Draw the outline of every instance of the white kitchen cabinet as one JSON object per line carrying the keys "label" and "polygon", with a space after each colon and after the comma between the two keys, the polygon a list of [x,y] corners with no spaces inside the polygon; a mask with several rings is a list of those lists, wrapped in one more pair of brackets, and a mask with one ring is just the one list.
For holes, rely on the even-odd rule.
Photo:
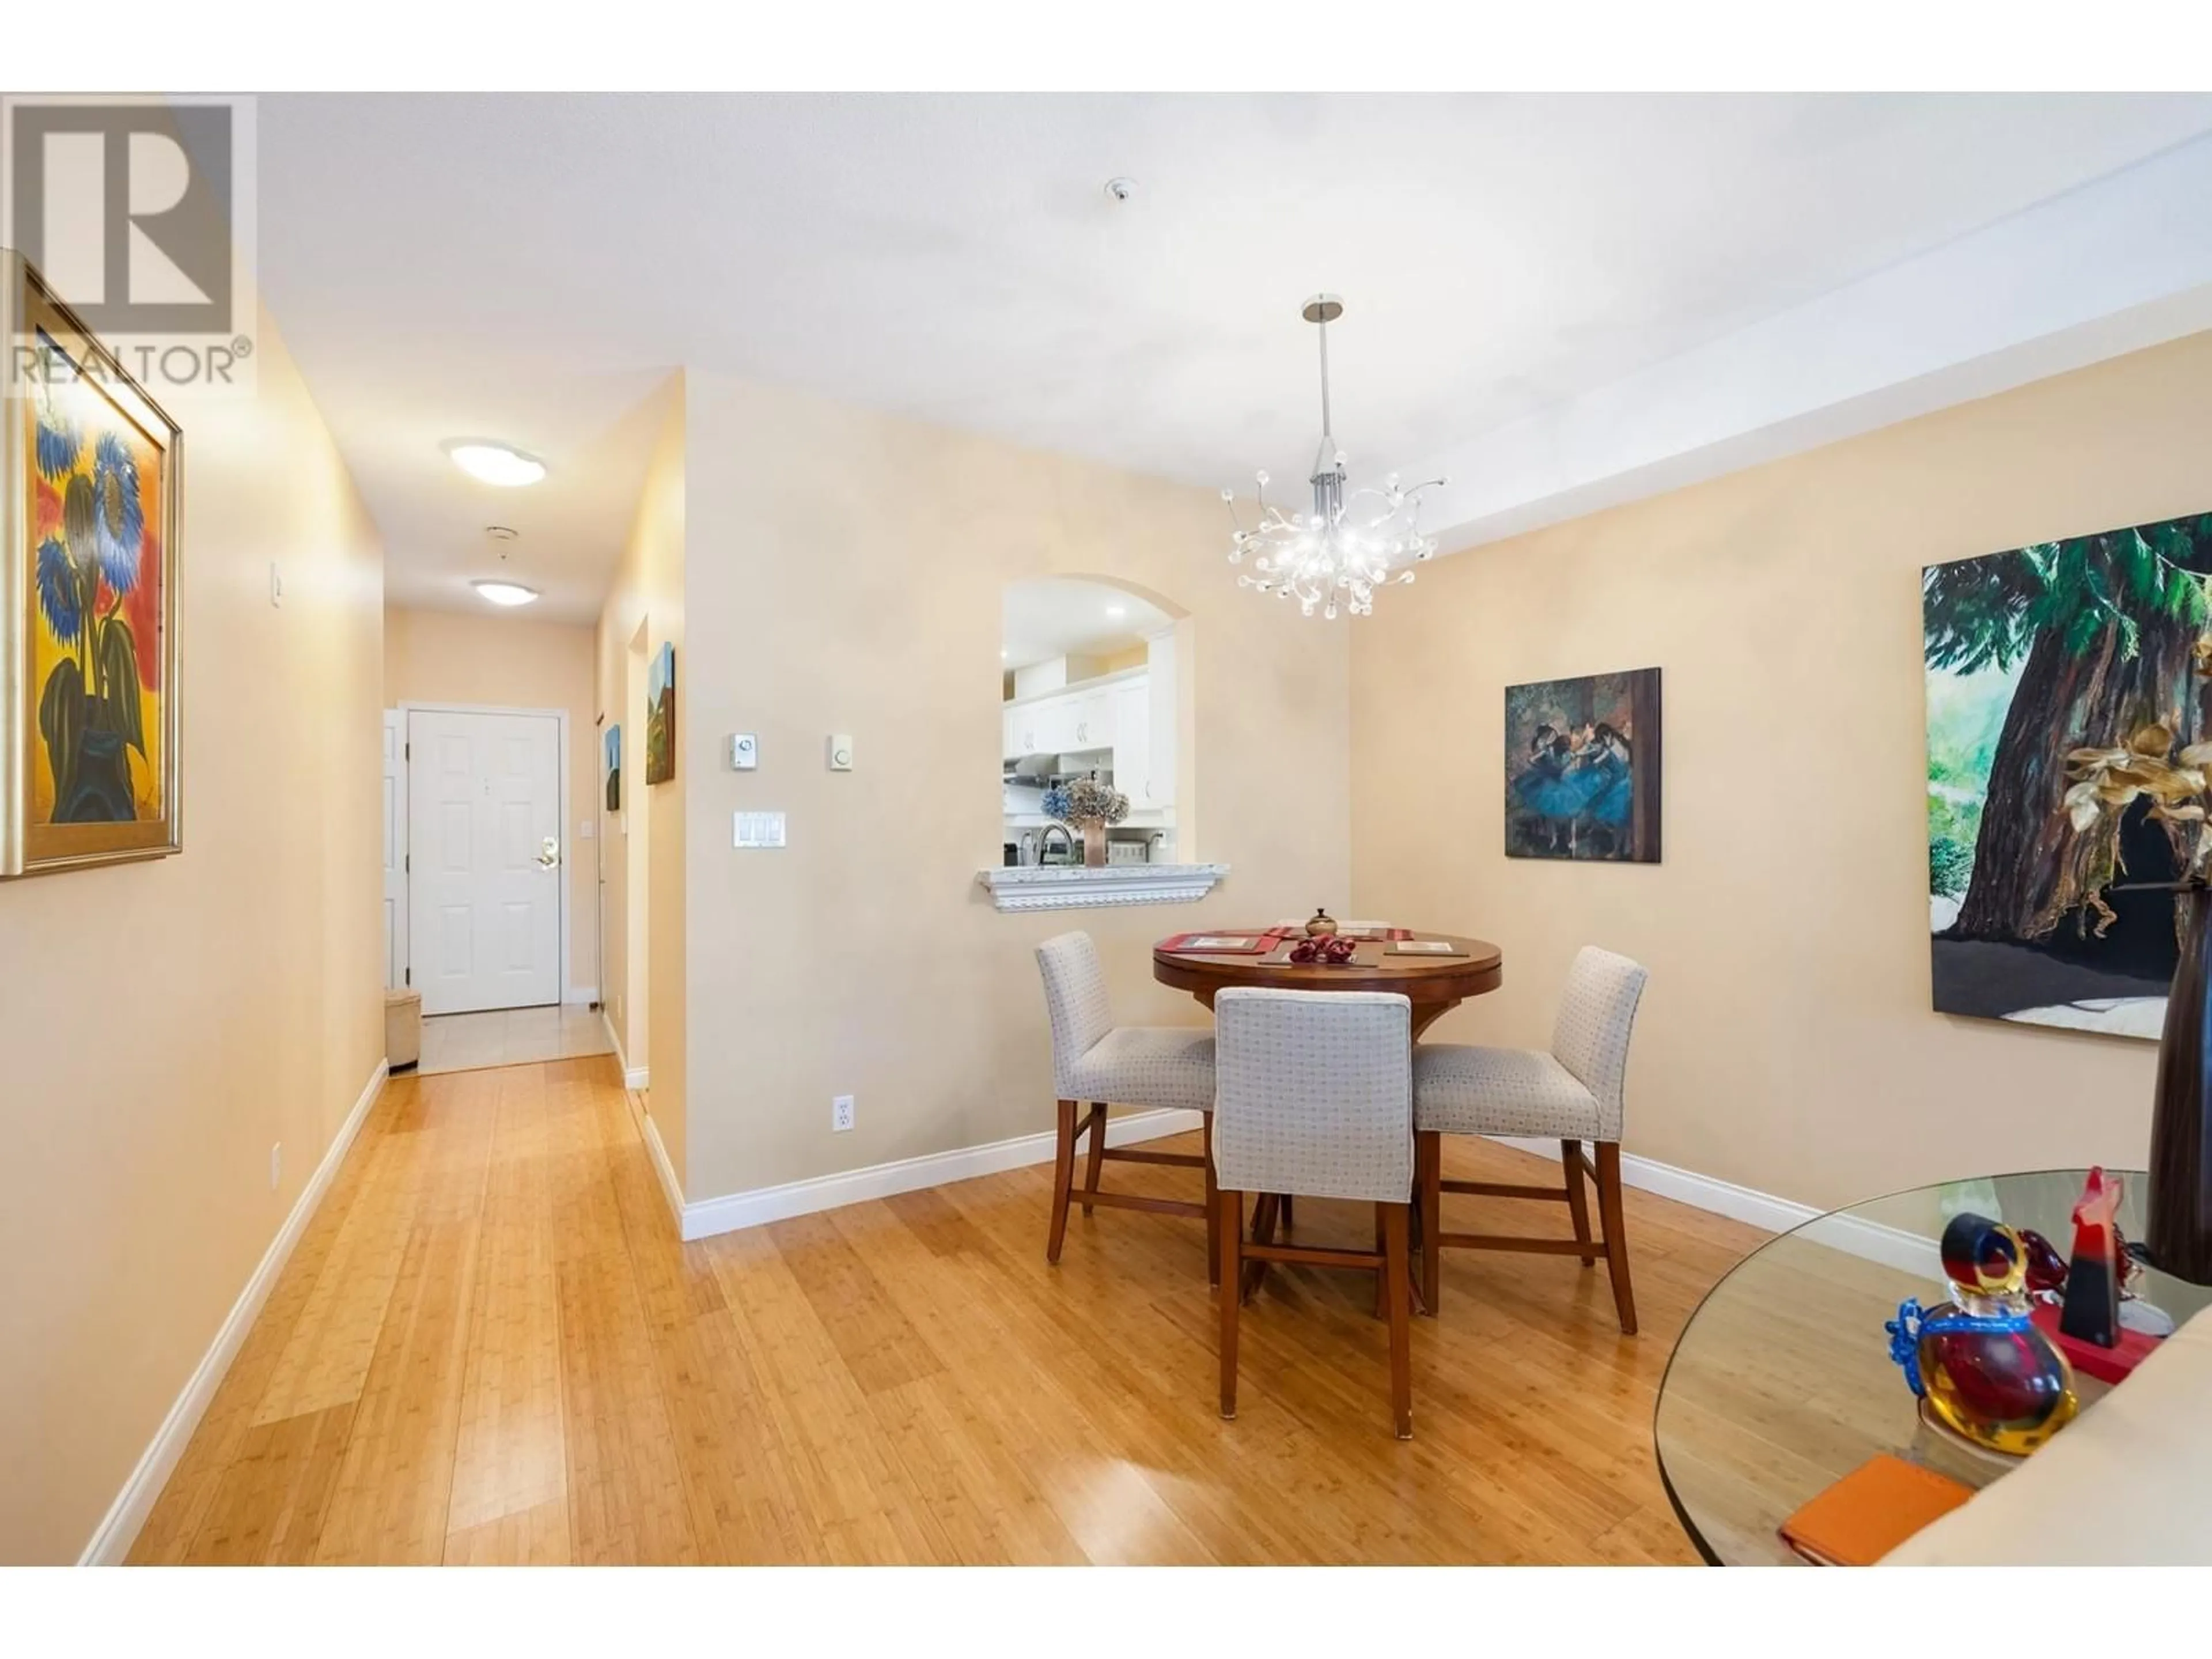
{"label": "white kitchen cabinet", "polygon": [[1073,724],[1072,733],[1065,747],[1079,751],[1113,748],[1115,741],[1115,714],[1121,687],[1075,695],[1067,699]]}
{"label": "white kitchen cabinet", "polygon": [[1078,724],[1076,699],[1065,696],[1045,700],[1032,710],[1033,753],[1060,754],[1077,746],[1075,738]]}
{"label": "white kitchen cabinet", "polygon": [[1147,683],[1139,679],[1117,687],[1113,693],[1113,771],[1115,788],[1127,797],[1133,811],[1145,811],[1155,805],[1153,781],[1150,775],[1152,750]]}
{"label": "white kitchen cabinet", "polygon": [[1133,722],[1148,728],[1134,739],[1149,750],[1156,741],[1150,729],[1154,720],[1143,696],[1146,676],[1140,672],[1086,690],[1079,689],[1015,703],[1006,708],[1002,715],[1002,757],[1082,753],[1115,750],[1127,738]]}

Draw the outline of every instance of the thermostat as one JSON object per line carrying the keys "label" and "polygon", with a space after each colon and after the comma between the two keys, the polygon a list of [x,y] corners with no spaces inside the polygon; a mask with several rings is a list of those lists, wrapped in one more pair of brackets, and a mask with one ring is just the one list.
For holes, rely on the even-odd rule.
{"label": "thermostat", "polygon": [[733,769],[757,769],[757,744],[756,734],[732,734],[729,738],[729,765]]}
{"label": "thermostat", "polygon": [[827,748],[828,768],[834,771],[851,771],[854,767],[854,739],[850,734],[833,734],[828,738]]}

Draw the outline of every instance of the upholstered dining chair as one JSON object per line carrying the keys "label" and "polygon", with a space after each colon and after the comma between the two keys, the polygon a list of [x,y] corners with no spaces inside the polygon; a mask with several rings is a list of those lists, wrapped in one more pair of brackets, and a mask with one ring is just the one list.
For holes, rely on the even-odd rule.
{"label": "upholstered dining chair", "polygon": [[[1279,1262],[1358,1269],[1379,1273],[1389,1324],[1391,1413],[1398,1438],[1411,1438],[1409,1222],[1414,1170],[1410,1064],[1410,1002],[1400,994],[1236,988],[1222,989],[1215,1001],[1218,1079],[1212,1140],[1218,1181],[1216,1239],[1220,1326],[1219,1408],[1224,1419],[1236,1417],[1240,1307],[1249,1293],[1243,1263]],[[1291,1195],[1363,1200],[1376,1206],[1378,1247],[1374,1252],[1274,1243],[1273,1222],[1281,1200]],[[1243,1238],[1243,1194],[1257,1194],[1251,1241]]]}
{"label": "upholstered dining chair", "polygon": [[[1622,1210],[1620,1151],[1624,1120],[1624,1085],[1632,1030],[1647,973],[1630,958],[1595,947],[1583,947],[1571,967],[1549,1052],[1424,1043],[1413,1056],[1414,1112],[1421,1210],[1421,1279],[1425,1313],[1437,1314],[1443,1247],[1578,1255],[1585,1268],[1605,1256],[1622,1334],[1633,1335],[1637,1324]],[[1564,1185],[1557,1187],[1443,1180],[1441,1137],[1445,1134],[1539,1136],[1561,1141]],[[1444,1193],[1565,1201],[1574,1238],[1449,1233],[1442,1231],[1441,1198]],[[1584,1184],[1586,1172],[1596,1182],[1602,1238],[1591,1237]],[[1595,1164],[1585,1159],[1583,1140],[1595,1144]]]}
{"label": "upholstered dining chair", "polygon": [[[1048,1262],[1059,1262],[1071,1200],[1079,1201],[1085,1217],[1097,1206],[1196,1217],[1206,1222],[1209,1276],[1218,1268],[1213,1244],[1215,1188],[1210,1139],[1215,1088],[1214,1038],[1202,1028],[1115,1026],[1103,973],[1093,942],[1086,933],[1073,932],[1048,939],[1036,948],[1049,1018],[1058,1112],[1052,1209],[1047,1250]],[[1145,1108],[1191,1109],[1206,1115],[1209,1152],[1202,1156],[1106,1146],[1109,1103]],[[1206,1171],[1205,1202],[1164,1199],[1101,1190],[1102,1165],[1108,1161],[1198,1168]],[[1084,1187],[1073,1187],[1077,1143],[1087,1137]],[[1091,1103],[1079,1126],[1079,1103]]]}

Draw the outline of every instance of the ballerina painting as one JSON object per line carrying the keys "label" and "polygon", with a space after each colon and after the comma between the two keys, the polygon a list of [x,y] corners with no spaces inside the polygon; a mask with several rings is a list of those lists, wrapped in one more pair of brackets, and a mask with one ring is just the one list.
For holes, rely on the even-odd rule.
{"label": "ballerina painting", "polygon": [[1660,856],[1659,766],[1660,674],[1656,668],[1508,687],[1505,696],[1505,845],[1508,856],[1591,860],[1658,862]]}

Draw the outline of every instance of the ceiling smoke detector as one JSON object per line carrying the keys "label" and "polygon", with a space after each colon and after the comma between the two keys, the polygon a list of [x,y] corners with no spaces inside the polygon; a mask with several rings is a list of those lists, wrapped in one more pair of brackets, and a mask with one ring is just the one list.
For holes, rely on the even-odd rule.
{"label": "ceiling smoke detector", "polygon": [[1127,203],[1134,194],[1136,185],[1133,179],[1125,176],[1116,176],[1107,180],[1103,190],[1109,199],[1116,203]]}

